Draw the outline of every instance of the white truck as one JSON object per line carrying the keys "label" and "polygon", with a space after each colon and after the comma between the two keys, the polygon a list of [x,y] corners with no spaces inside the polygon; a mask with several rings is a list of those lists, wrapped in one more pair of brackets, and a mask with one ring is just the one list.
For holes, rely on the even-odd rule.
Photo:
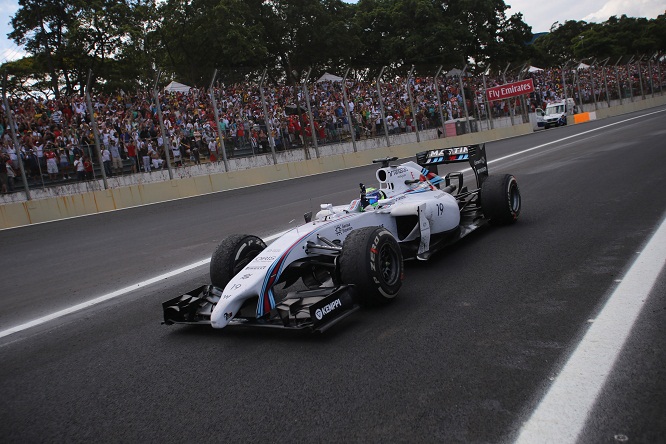
{"label": "white truck", "polygon": [[576,105],[573,98],[566,98],[568,99],[547,104],[545,111],[539,108],[536,109],[537,122],[537,126],[547,129],[554,126],[563,126],[567,124],[567,116],[572,115],[576,113]]}

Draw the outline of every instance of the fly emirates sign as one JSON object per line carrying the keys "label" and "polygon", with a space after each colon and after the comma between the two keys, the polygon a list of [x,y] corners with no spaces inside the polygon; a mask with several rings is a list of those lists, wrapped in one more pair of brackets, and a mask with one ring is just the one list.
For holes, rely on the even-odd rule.
{"label": "fly emirates sign", "polygon": [[534,92],[534,85],[532,79],[529,79],[521,81],[507,84],[487,89],[487,96],[489,101],[500,100]]}

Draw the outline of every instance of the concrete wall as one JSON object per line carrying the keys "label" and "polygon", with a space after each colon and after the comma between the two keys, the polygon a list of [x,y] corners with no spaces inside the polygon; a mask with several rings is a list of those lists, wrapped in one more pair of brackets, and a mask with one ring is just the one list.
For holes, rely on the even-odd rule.
{"label": "concrete wall", "polygon": [[[351,143],[320,146],[318,159],[313,148],[309,149],[309,160],[304,150],[293,150],[277,153],[278,164],[274,166],[271,154],[229,159],[229,171],[225,171],[223,163],[214,163],[174,169],[174,178],[170,179],[167,171],[156,171],[149,174],[142,173],[108,179],[109,189],[105,190],[101,180],[70,184],[53,188],[31,190],[32,200],[26,202],[24,193],[16,193],[2,196],[0,203],[0,230],[43,222],[103,212],[234,189],[253,185],[280,181],[370,164],[372,159],[386,157],[410,158],[420,151],[493,141],[531,133],[534,124],[529,123],[446,138],[438,138],[435,130],[419,132],[421,142],[417,142],[415,132],[390,136],[391,146],[387,146],[384,137],[357,142],[357,153]],[[575,123],[614,116],[666,104],[666,96],[657,96],[587,113]]]}
{"label": "concrete wall", "polygon": [[104,190],[102,180],[73,184],[41,190],[31,190],[32,200],[26,202],[24,193],[16,193],[7,196],[17,200],[0,205],[0,229],[10,228],[49,221],[103,212],[234,189],[248,186],[285,180],[371,164],[372,159],[386,157],[408,158],[423,150],[472,144],[501,139],[527,134],[533,132],[530,123],[448,138],[437,139],[436,131],[420,132],[421,142],[417,143],[415,133],[391,136],[391,146],[386,147],[386,138],[371,139],[357,144],[357,152],[353,152],[352,143],[319,147],[320,158],[315,158],[315,149],[310,149],[311,159],[306,160],[304,149],[278,153],[278,164],[274,165],[270,154],[229,160],[231,170],[225,173],[223,163],[199,165],[175,170],[174,179],[170,179],[166,170],[107,179],[110,189]]}

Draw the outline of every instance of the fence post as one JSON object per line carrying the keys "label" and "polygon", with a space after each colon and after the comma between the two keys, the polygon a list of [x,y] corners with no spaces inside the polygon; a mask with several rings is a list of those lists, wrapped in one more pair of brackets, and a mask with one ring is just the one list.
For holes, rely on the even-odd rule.
{"label": "fence post", "polygon": [[390,145],[390,138],[389,138],[384,110],[384,106],[382,97],[381,92],[381,86],[380,82],[385,66],[382,67],[376,81],[378,97],[379,101],[380,113],[381,118],[387,144],[388,148]]}
{"label": "fence post", "polygon": [[459,82],[461,90],[463,102],[463,108],[465,113],[467,133],[471,133],[471,124],[469,120],[469,115],[466,100],[464,86],[462,78],[465,72],[468,65],[469,64],[465,64],[460,74],[459,75]]}
{"label": "fence post", "polygon": [[444,106],[442,102],[441,96],[440,87],[437,80],[443,68],[443,65],[440,65],[434,78],[434,83],[437,95],[438,105],[439,105],[440,123],[442,127],[442,133],[443,137],[446,137],[445,125],[445,121],[443,111]]}
{"label": "fence post", "polygon": [[598,110],[598,105],[595,90],[594,74],[593,71],[594,63],[596,63],[596,59],[594,59],[590,65],[589,72],[590,80],[592,91],[593,100],[594,100],[595,111]]}
{"label": "fence post", "polygon": [[95,145],[98,158],[101,167],[101,171],[104,187],[104,189],[109,189],[106,174],[103,163],[102,158],[100,146],[99,135],[99,131],[97,126],[97,122],[95,117],[90,94],[90,87],[92,72],[90,69],[88,75],[88,80],[86,85],[85,94],[88,112],[90,117],[91,123],[91,127],[93,131]]}
{"label": "fence post", "polygon": [[408,75],[406,87],[407,87],[408,97],[410,104],[410,108],[413,120],[416,124],[415,123],[416,135],[417,143],[420,143],[419,123],[416,117],[416,110],[414,106],[413,96],[411,89],[411,80],[414,70],[414,65],[412,65],[411,69]]}
{"label": "fence post", "polygon": [[606,70],[606,66],[609,60],[609,58],[607,58],[602,66],[602,76],[604,80],[605,94],[606,99],[607,107],[610,107],[610,98],[608,88],[607,77]]}
{"label": "fence post", "polygon": [[490,64],[487,70],[483,72],[482,77],[483,77],[484,95],[484,101],[486,104],[488,118],[489,124],[489,129],[494,129],[493,119],[492,114],[492,105],[490,101],[487,96],[487,89],[486,72],[489,72],[490,68]]}
{"label": "fence post", "polygon": [[642,100],[645,100],[645,96],[643,83],[643,79],[641,67],[641,61],[643,56],[641,56],[637,61],[638,72],[639,76],[639,82]]}
{"label": "fence post", "polygon": [[618,65],[622,58],[621,56],[614,65],[615,71],[616,82],[620,104],[621,106],[623,103],[622,92],[621,83],[620,85],[619,70]]}
{"label": "fence post", "polygon": [[[320,157],[317,140],[317,136],[314,125],[314,120],[311,108],[309,93],[309,90],[307,84],[311,71],[311,67],[310,67],[302,81],[302,87],[304,96],[305,96],[311,132],[312,139],[316,154],[316,158]],[[308,150],[310,148],[305,148]]]}
{"label": "fence post", "polygon": [[[515,113],[514,107],[511,101],[509,99],[510,109],[510,116],[511,126],[515,126],[514,117],[514,111]],[[510,63],[508,63],[503,73],[502,73],[504,85],[505,84],[507,83],[506,78],[506,72],[508,69],[510,65]]]}
{"label": "fence post", "polygon": [[[10,131],[17,161],[21,173],[22,181],[27,201],[31,200],[31,197],[24,166],[21,156],[20,145],[17,138],[15,125],[13,119],[12,110],[9,106],[9,104],[6,93],[7,74],[5,70],[3,81],[3,93],[2,91],[3,104],[7,115],[7,119],[10,129]],[[14,180],[14,177],[9,180]]]}
{"label": "fence post", "polygon": [[221,124],[220,119],[219,112],[215,95],[214,86],[214,82],[216,78],[217,74],[217,69],[216,69],[212,78],[209,89],[214,112],[214,116],[216,121],[216,127],[220,144],[225,171],[227,172],[229,171],[229,167],[224,139],[224,133],[221,128]]}
{"label": "fence post", "polygon": [[264,114],[264,119],[266,127],[267,134],[274,164],[275,166],[277,163],[275,148],[275,144],[274,140],[272,136],[272,123],[271,123],[269,128],[269,122],[272,122],[272,120],[268,115],[265,97],[263,87],[267,71],[267,69],[264,69],[259,88],[262,105],[262,109]]}
{"label": "fence post", "polygon": [[346,85],[347,78],[349,71],[348,67],[343,77],[342,84],[343,99],[350,131],[353,149],[354,152],[357,152],[356,140],[354,126],[352,120],[347,93],[347,83]]}
{"label": "fence post", "polygon": [[634,56],[632,56],[630,60],[627,63],[627,81],[630,91],[630,98],[632,103],[634,100],[633,87],[633,83],[631,80],[631,72],[630,65],[634,58]]}
{"label": "fence post", "polygon": [[167,166],[168,171],[170,180],[173,180],[173,173],[171,164],[170,157],[172,153],[170,141],[170,134],[167,134],[166,129],[164,125],[164,120],[158,93],[157,86],[162,72],[158,70],[153,90],[154,97],[157,109],[158,116],[161,133],[165,150],[165,154]]}

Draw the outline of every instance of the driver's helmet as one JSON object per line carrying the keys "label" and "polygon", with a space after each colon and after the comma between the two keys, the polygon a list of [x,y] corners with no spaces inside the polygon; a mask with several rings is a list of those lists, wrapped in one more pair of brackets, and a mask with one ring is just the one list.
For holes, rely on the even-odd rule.
{"label": "driver's helmet", "polygon": [[366,198],[368,202],[368,204],[373,206],[377,206],[379,200],[383,199],[386,197],[383,191],[375,189],[376,188],[368,188],[366,191]]}

